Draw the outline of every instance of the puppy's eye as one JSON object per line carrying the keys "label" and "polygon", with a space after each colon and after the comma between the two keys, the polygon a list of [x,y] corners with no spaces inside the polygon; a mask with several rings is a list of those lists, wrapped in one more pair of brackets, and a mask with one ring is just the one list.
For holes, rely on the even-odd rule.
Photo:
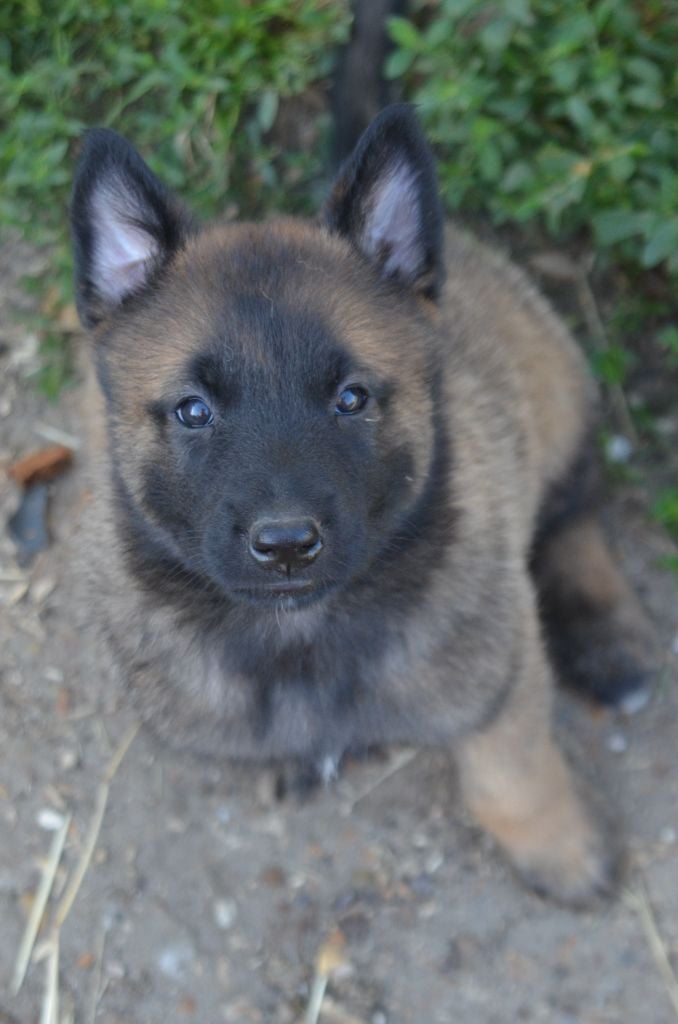
{"label": "puppy's eye", "polygon": [[336,401],[335,410],[339,415],[352,415],[362,410],[368,401],[369,395],[368,391],[360,385],[350,385],[341,391]]}
{"label": "puppy's eye", "polygon": [[175,414],[180,423],[185,426],[192,429],[201,428],[210,425],[213,421],[213,415],[211,410],[203,400],[194,396],[182,400],[176,408]]}

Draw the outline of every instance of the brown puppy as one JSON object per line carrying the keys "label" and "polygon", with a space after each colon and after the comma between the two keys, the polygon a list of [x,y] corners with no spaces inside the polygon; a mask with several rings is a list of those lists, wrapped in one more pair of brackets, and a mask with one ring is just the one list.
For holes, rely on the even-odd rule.
{"label": "brown puppy", "polygon": [[612,704],[645,691],[652,665],[650,630],[614,567],[591,512],[587,462],[581,453],[592,423],[592,389],[581,355],[561,324],[519,271],[456,229],[444,234],[432,159],[410,108],[396,105],[377,117],[344,167],[318,223],[289,220],[201,228],[177,205],[126,141],[106,130],[88,133],[78,172],[72,209],[79,309],[91,333],[105,426],[94,456],[100,471],[88,550],[97,616],[138,706],[153,728],[172,742],[220,757],[298,759],[328,768],[351,748],[386,742],[455,745],[467,804],[535,889],[576,906],[609,889],[616,869],[600,831],[577,796],[550,728],[551,673],[538,620],[538,585],[550,625],[558,628],[554,651],[575,685]]}

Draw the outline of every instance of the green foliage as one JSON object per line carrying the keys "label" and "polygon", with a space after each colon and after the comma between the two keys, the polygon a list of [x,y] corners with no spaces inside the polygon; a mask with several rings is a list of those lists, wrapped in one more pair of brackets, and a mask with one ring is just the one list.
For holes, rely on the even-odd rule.
{"label": "green foliage", "polygon": [[678,273],[678,27],[675,5],[661,0],[576,0],[568,5],[555,0],[440,0],[420,3],[421,13],[414,23],[398,18],[389,23],[395,46],[386,70],[391,77],[405,76],[411,98],[419,105],[421,116],[442,157],[441,178],[444,194],[450,207],[488,211],[496,222],[540,220],[552,234],[562,237],[588,227],[599,249],[612,249],[632,264],[648,269],[665,263],[671,273]]}
{"label": "green foliage", "polygon": [[661,566],[667,570],[673,573],[678,577],[678,555],[669,554],[663,557],[661,561]]}
{"label": "green foliage", "polygon": [[664,489],[655,502],[652,510],[653,516],[656,520],[664,525],[669,532],[678,538],[678,487]]}
{"label": "green foliage", "polygon": [[40,367],[37,372],[35,382],[39,390],[53,403],[57,401],[65,387],[73,383],[71,357],[71,348],[65,341],[64,336],[57,331],[46,331],[41,338],[40,349]]}
{"label": "green foliage", "polygon": [[678,327],[673,326],[669,326],[660,331],[657,338],[658,344],[665,354],[666,363],[668,367],[674,370],[678,370]]}
{"label": "green foliage", "polygon": [[[671,537],[678,542],[678,488],[673,487],[662,490],[652,508],[653,518],[664,526]],[[663,567],[674,574],[678,585],[678,553],[671,553],[663,557],[662,561]]]}
{"label": "green foliage", "polygon": [[608,385],[613,386],[624,386],[630,369],[636,364],[636,359],[633,353],[621,345],[612,344],[606,349],[592,353],[591,360],[594,372],[598,378]]}
{"label": "green foliage", "polygon": [[329,73],[334,46],[345,37],[349,20],[346,0],[135,0],[4,0],[0,15],[0,223],[15,225],[42,242],[48,236],[64,238],[67,199],[77,141],[84,127],[94,124],[109,125],[129,136],[168,184],[189,194],[201,213],[224,210],[226,197],[245,211],[303,201],[305,185],[318,174],[320,155],[276,145],[272,132],[281,100],[300,94],[311,82]]}

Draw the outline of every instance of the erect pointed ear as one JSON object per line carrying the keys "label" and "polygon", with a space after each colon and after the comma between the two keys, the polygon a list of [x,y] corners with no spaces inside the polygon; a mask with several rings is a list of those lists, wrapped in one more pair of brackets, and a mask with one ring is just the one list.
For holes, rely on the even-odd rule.
{"label": "erect pointed ear", "polygon": [[361,137],[353,154],[344,164],[323,212],[323,219],[329,229],[349,239],[358,251],[376,264],[384,277],[394,278],[427,297],[436,298],[443,281],[443,217],[433,157],[411,106],[404,104],[388,106],[373,121]]}
{"label": "erect pointed ear", "polygon": [[143,290],[157,271],[181,245],[190,229],[190,219],[127,141],[109,129],[93,129],[86,133],[75,179],[71,207],[71,223],[76,269],[76,297],[79,314],[84,325],[91,326],[107,316],[128,297]]}

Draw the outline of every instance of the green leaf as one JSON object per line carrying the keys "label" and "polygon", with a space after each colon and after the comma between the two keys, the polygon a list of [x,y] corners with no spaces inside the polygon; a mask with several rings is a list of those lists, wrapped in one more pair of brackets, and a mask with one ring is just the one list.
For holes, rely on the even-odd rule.
{"label": "green leaf", "polygon": [[568,60],[559,60],[547,65],[546,70],[558,90],[565,93],[574,88],[578,81],[580,69],[578,63],[570,59]]}
{"label": "green leaf", "polygon": [[521,191],[534,181],[535,176],[532,168],[526,161],[517,161],[508,168],[501,181],[501,187],[504,192],[511,193]]}
{"label": "green leaf", "polygon": [[[678,554],[666,554],[660,560],[660,566],[677,575],[678,577]],[[678,580],[676,580],[677,584]]]}
{"label": "green leaf", "polygon": [[279,100],[277,93],[271,90],[265,90],[261,95],[257,109],[257,121],[262,132],[266,133],[271,129],[277,116]]}
{"label": "green leaf", "polygon": [[594,122],[594,117],[588,104],[577,95],[569,96],[565,103],[565,108],[569,117],[575,126],[587,132],[589,131]]}
{"label": "green leaf", "polygon": [[387,23],[388,30],[392,40],[403,49],[418,50],[421,44],[421,37],[418,30],[411,21],[401,17],[390,17]]}
{"label": "green leaf", "polygon": [[678,488],[672,487],[665,490],[661,493],[652,506],[652,514],[654,518],[672,532],[678,531]]}
{"label": "green leaf", "polygon": [[656,64],[644,57],[640,56],[631,56],[625,63],[625,70],[634,77],[651,85],[656,88],[660,87],[662,79],[662,71]]}
{"label": "green leaf", "polygon": [[490,53],[499,53],[507,47],[513,31],[513,24],[510,18],[500,16],[493,19],[479,32],[479,40],[483,48]]}
{"label": "green leaf", "polygon": [[597,243],[602,246],[610,246],[643,233],[647,223],[647,214],[638,212],[617,208],[596,214],[592,221]]}
{"label": "green leaf", "polygon": [[635,357],[630,351],[618,345],[612,345],[607,349],[595,352],[592,357],[592,363],[594,371],[598,377],[608,385],[621,386],[625,383],[627,375],[635,362]]}
{"label": "green leaf", "polygon": [[662,347],[678,356],[678,327],[674,326],[668,326],[660,331],[657,336],[657,341]]}
{"label": "green leaf", "polygon": [[444,10],[446,14],[455,21],[474,10],[477,5],[477,0],[443,0]]}
{"label": "green leaf", "polygon": [[404,50],[396,50],[390,54],[385,63],[384,74],[387,79],[394,79],[403,76],[409,69],[414,61],[415,55],[412,51]]}
{"label": "green leaf", "polygon": [[641,261],[645,267],[653,267],[678,251],[678,218],[674,218],[666,222],[661,223],[655,228],[641,254]]}
{"label": "green leaf", "polygon": [[504,0],[504,6],[509,17],[523,26],[528,27],[533,25],[535,21],[535,14],[533,8],[534,5],[528,0]]}
{"label": "green leaf", "polygon": [[658,88],[653,85],[647,84],[643,84],[633,87],[627,90],[626,95],[630,103],[637,107],[648,110],[658,110],[662,108],[663,102],[663,98],[661,93]]}
{"label": "green leaf", "polygon": [[478,154],[478,164],[480,173],[483,180],[490,183],[495,182],[499,177],[501,173],[502,167],[501,153],[498,146],[490,139],[487,139],[480,148]]}

